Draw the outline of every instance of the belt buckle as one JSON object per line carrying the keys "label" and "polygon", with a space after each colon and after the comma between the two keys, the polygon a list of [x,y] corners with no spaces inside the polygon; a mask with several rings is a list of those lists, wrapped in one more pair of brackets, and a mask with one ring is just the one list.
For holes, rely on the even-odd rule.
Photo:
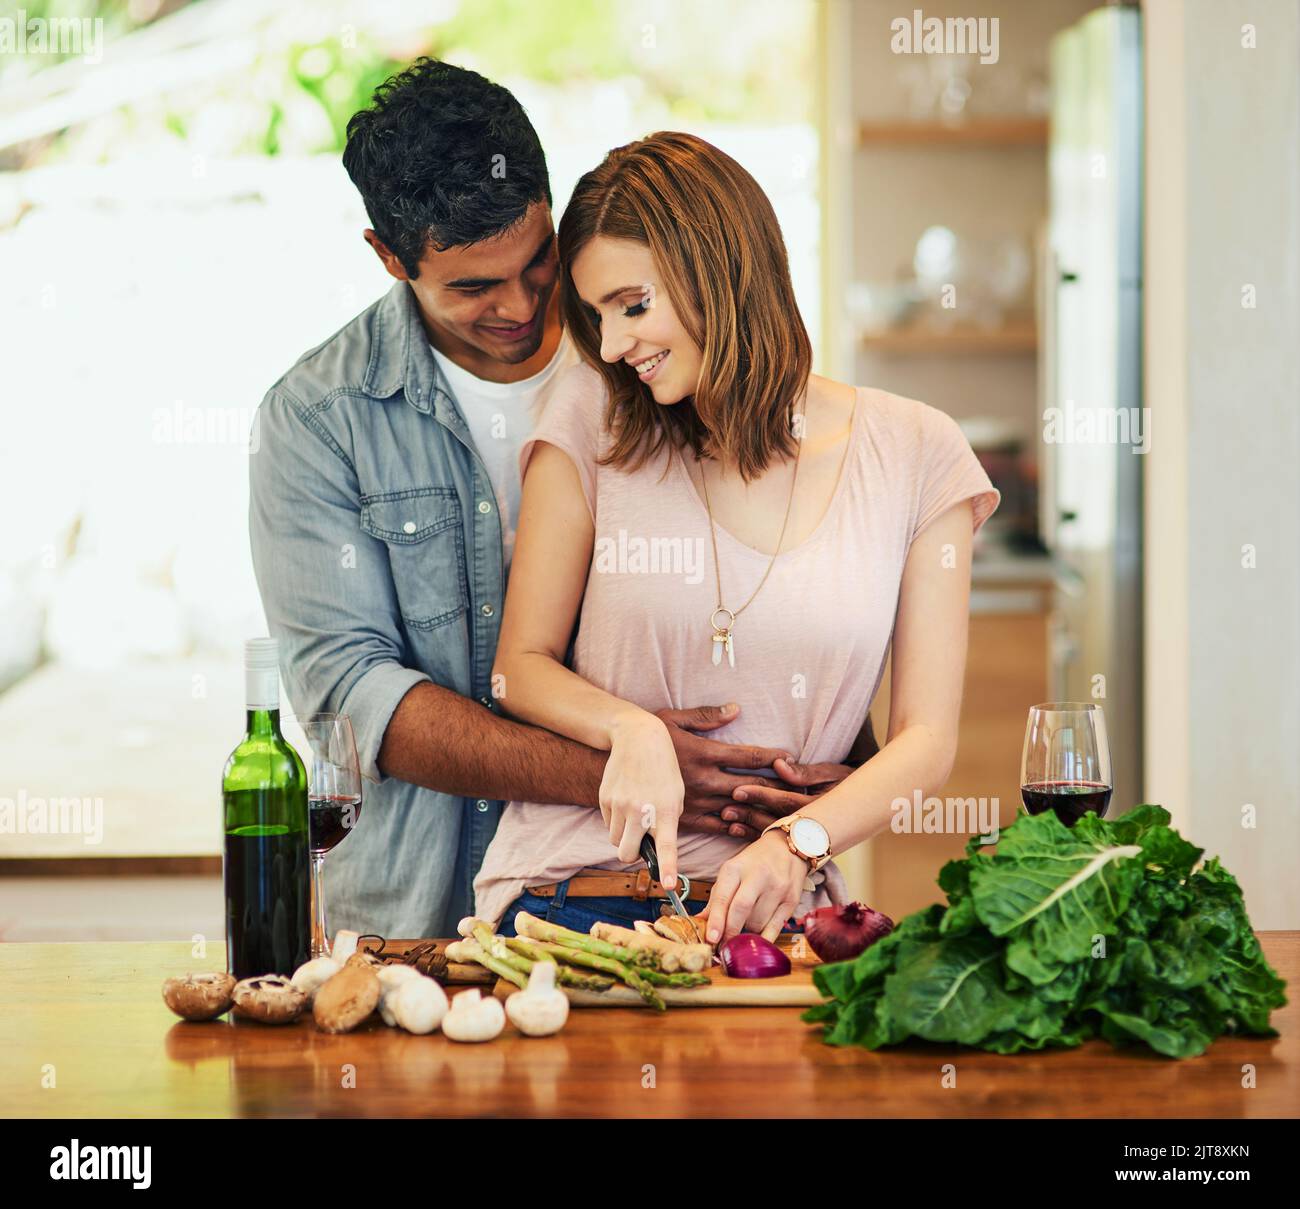
{"label": "belt buckle", "polygon": [[[683,874],[678,874],[678,886],[677,891],[684,905],[689,898],[691,890],[691,880]],[[667,894],[666,888],[660,882],[660,887],[663,894],[661,901],[664,905],[664,913],[676,913]]]}

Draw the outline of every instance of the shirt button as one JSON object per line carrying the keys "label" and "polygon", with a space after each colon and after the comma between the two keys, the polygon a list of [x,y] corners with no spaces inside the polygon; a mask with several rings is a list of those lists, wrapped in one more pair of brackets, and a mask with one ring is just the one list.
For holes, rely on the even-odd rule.
{"label": "shirt button", "polygon": [[416,524],[411,521],[407,521],[403,526],[403,531],[407,534],[413,534],[416,530]]}
{"label": "shirt button", "polygon": [[486,500],[481,500],[478,505],[478,512],[485,515],[491,512],[492,508],[491,504]]}
{"label": "shirt button", "polygon": [[489,697],[483,696],[485,697],[480,697],[480,702],[487,707],[491,708],[492,703]]}
{"label": "shirt button", "polygon": [[486,617],[490,617],[494,615],[494,607],[490,604],[484,604],[481,608],[481,613]]}
{"label": "shirt button", "polygon": [[486,813],[489,808],[489,803],[487,800],[479,799],[476,803],[476,810],[481,813]]}

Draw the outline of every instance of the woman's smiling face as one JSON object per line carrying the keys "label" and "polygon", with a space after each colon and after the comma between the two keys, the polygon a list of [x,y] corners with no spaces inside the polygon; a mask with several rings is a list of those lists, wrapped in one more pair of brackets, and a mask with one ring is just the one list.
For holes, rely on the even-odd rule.
{"label": "woman's smiling face", "polygon": [[571,270],[574,286],[585,307],[594,316],[600,339],[600,357],[610,365],[621,360],[630,366],[658,404],[672,405],[695,393],[702,364],[702,353],[678,318],[648,245],[635,241],[596,235],[575,257]]}

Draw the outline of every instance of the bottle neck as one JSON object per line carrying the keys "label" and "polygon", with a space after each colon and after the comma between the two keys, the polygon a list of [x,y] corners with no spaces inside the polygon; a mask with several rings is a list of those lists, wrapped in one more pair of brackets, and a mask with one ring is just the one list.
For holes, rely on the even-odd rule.
{"label": "bottle neck", "polygon": [[253,668],[245,666],[245,698],[248,715],[248,734],[279,733],[279,676],[277,668]]}
{"label": "bottle neck", "polygon": [[250,706],[247,711],[247,721],[246,728],[248,737],[257,737],[280,738],[280,713],[278,707],[270,709]]}

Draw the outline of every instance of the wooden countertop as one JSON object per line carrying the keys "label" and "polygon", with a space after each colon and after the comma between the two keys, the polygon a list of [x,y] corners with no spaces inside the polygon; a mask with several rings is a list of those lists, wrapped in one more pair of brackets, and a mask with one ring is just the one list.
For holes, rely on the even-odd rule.
{"label": "wooden countertop", "polygon": [[[1274,1015],[1277,1039],[1220,1039],[1200,1058],[1177,1062],[1096,1042],[1075,1050],[1005,1057],[948,1046],[911,1045],[881,1052],[826,1047],[794,1008],[682,1008],[660,1015],[638,1009],[574,1009],[563,1034],[530,1040],[508,1031],[489,1045],[456,1045],[438,1034],[418,1038],[376,1024],[351,1035],[322,1035],[308,1020],[282,1029],[224,1021],[193,1025],[175,1020],[160,999],[161,980],[188,970],[223,969],[220,945],[199,961],[178,943],[79,943],[75,944],[0,944],[0,1114],[8,1117],[549,1116],[1217,1117],[1294,1117],[1300,1114],[1300,1005],[1295,1000]],[[1300,931],[1259,934],[1269,960],[1294,989],[1300,976]],[[957,1087],[943,1087],[941,1066],[955,1063]],[[1244,1065],[1253,1065],[1255,1088],[1243,1089]]]}

